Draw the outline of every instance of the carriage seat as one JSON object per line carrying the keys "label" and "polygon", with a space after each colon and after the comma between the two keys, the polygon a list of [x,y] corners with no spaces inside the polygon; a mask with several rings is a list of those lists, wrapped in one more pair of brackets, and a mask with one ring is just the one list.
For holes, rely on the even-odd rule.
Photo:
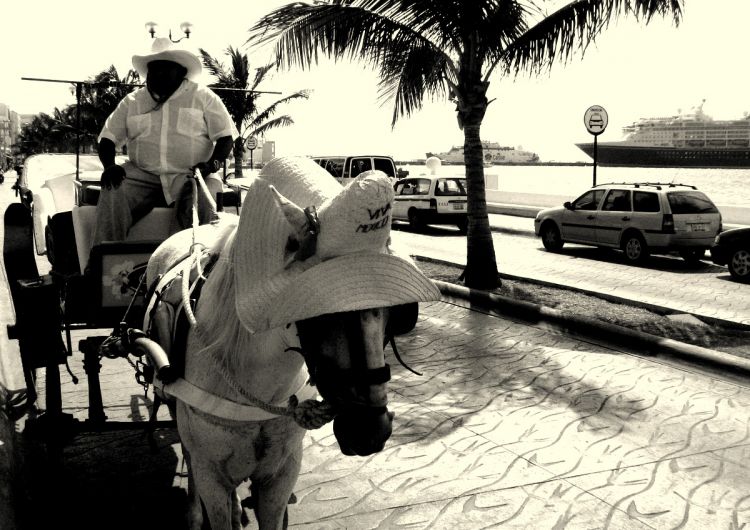
{"label": "carriage seat", "polygon": [[[174,214],[172,208],[154,208],[151,212],[134,224],[129,231],[125,241],[162,241],[166,239],[172,234],[171,230]],[[91,205],[82,205],[73,207],[72,213],[77,252],[81,273],[86,269],[92,245],[92,238],[97,206]]]}

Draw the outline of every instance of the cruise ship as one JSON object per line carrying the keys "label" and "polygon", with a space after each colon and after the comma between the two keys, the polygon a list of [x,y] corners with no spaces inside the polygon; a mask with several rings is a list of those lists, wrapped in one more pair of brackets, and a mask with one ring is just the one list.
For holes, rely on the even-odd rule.
{"label": "cruise ship", "polygon": [[[673,116],[642,119],[622,129],[627,138],[618,142],[597,142],[597,163],[604,166],[675,167],[725,167],[746,168],[750,167],[750,118],[746,112],[744,118],[733,120],[715,120],[703,112],[704,99],[700,105],[694,108],[690,113]],[[575,144],[588,155],[594,158],[594,143],[579,143]]]}
{"label": "cruise ship", "polygon": [[[483,141],[482,144],[484,161],[485,165],[502,164],[529,164],[539,162],[539,156],[535,153],[498,144],[500,143]],[[427,158],[432,157],[437,157],[445,164],[464,164],[464,150],[463,145],[459,146],[453,146],[448,152],[440,153],[426,153]]]}

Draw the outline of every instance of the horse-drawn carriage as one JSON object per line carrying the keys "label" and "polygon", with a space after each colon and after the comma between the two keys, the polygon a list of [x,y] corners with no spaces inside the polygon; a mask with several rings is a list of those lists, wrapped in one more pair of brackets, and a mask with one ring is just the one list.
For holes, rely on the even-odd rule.
{"label": "horse-drawn carriage", "polygon": [[[106,243],[91,249],[91,238],[102,167],[96,155],[40,154],[27,158],[15,188],[20,201],[7,207],[4,218],[5,235],[3,256],[17,323],[9,328],[9,338],[18,339],[30,402],[36,399],[35,369],[46,368],[46,412],[42,417],[51,434],[60,431],[72,419],[61,411],[59,365],[65,364],[74,350],[70,331],[81,329],[114,329],[123,324],[141,328],[144,303],[143,296],[135,296],[141,275],[152,252],[169,234],[170,211],[165,208],[155,209],[133,227],[126,241]],[[89,404],[88,419],[91,424],[100,424],[105,420],[98,380],[100,361],[99,345],[106,336],[85,338],[79,345],[89,382]]]}
{"label": "horse-drawn carriage", "polygon": [[[228,527],[239,504],[235,486],[250,477],[260,528],[276,528],[282,519],[299,470],[303,431],[333,421],[333,431],[343,454],[367,455],[381,450],[390,435],[393,416],[387,409],[387,381],[391,378],[384,351],[394,336],[413,329],[417,316],[417,302],[439,299],[439,291],[407,257],[390,248],[390,228],[393,187],[386,174],[363,175],[345,188],[309,158],[279,158],[266,165],[259,178],[248,180],[241,215],[226,215],[216,223],[168,235],[170,211],[154,210],[130,230],[127,240],[89,248],[101,167],[93,156],[38,155],[27,160],[18,186],[21,202],[6,209],[4,258],[17,318],[10,335],[18,340],[31,391],[36,368],[47,367],[47,426],[50,431],[64,429],[69,421],[60,409],[59,368],[72,353],[71,330],[111,328],[115,333],[86,338],[79,343],[89,384],[88,422],[96,426],[105,423],[98,377],[101,358],[143,354],[153,369],[163,366],[164,349],[179,350],[185,368],[164,378],[156,371],[154,381],[164,398],[174,398],[177,425],[193,481],[191,519],[198,528],[203,506],[214,528]],[[183,342],[165,343],[155,307],[166,285],[179,284],[188,325]],[[40,276],[34,253],[47,255],[50,271]],[[306,399],[313,384],[323,400]],[[188,282],[194,270],[202,282]],[[203,289],[197,308],[195,293]]]}

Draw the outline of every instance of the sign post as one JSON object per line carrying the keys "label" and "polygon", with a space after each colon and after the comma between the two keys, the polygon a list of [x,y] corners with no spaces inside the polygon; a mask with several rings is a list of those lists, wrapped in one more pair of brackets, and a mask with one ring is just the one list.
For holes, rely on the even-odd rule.
{"label": "sign post", "polygon": [[250,151],[250,168],[252,172],[253,166],[253,154],[254,150],[257,146],[257,141],[256,137],[252,136],[247,139],[246,144],[247,147]]}
{"label": "sign post", "polygon": [[589,133],[594,136],[593,148],[593,186],[596,186],[596,173],[598,152],[597,138],[606,128],[608,121],[608,115],[605,109],[598,105],[593,105],[587,109],[584,115],[584,124]]}

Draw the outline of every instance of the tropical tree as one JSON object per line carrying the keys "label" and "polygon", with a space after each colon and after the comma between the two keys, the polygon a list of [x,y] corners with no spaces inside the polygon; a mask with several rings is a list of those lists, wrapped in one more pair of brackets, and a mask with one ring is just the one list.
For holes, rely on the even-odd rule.
{"label": "tropical tree", "polygon": [[[15,146],[24,158],[36,153],[54,152],[59,150],[55,144],[53,130],[56,125],[56,121],[54,117],[45,113],[40,113],[33,118],[30,122],[22,127]],[[54,113],[56,114],[60,112],[56,107]]]}
{"label": "tropical tree", "polygon": [[[103,127],[106,120],[123,98],[141,84],[140,75],[131,68],[122,78],[115,67],[111,65],[106,69],[90,78],[81,87],[80,105],[78,109],[80,121],[81,145],[87,146],[96,145],[96,141]],[[76,105],[72,105],[68,108],[76,113]],[[74,118],[79,117],[74,114]],[[77,119],[73,123],[77,123]]]}
{"label": "tropical tree", "polygon": [[55,108],[52,114],[41,113],[23,128],[16,144],[20,152],[26,156],[34,153],[51,152],[73,152],[78,148],[87,153],[96,145],[96,141],[105,121],[122,99],[140,83],[139,74],[132,69],[121,79],[114,66],[110,67],[81,83],[80,103],[71,104],[62,109]]}
{"label": "tropical tree", "polygon": [[619,15],[629,15],[648,24],[654,15],[671,16],[676,26],[681,19],[683,0],[571,0],[551,14],[541,9],[543,4],[558,6],[561,0],[527,0],[328,0],[309,3],[295,2],[273,11],[259,20],[250,30],[250,43],[256,47],[273,41],[277,66],[310,68],[321,55],[336,59],[361,60],[378,70],[381,99],[394,99],[392,127],[401,116],[407,117],[420,109],[426,96],[448,98],[455,106],[459,128],[463,130],[468,199],[467,265],[464,271],[465,284],[470,287],[488,289],[497,287],[497,266],[487,213],[480,127],[490,101],[487,96],[491,75],[512,76],[523,72],[537,74],[550,68],[554,62],[569,60],[576,51],[584,52],[589,44]]}
{"label": "tropical tree", "polygon": [[260,110],[257,105],[257,101],[264,92],[257,90],[274,66],[271,64],[256,68],[252,79],[247,55],[230,46],[224,53],[230,58],[230,66],[226,67],[203,49],[199,49],[204,66],[217,81],[209,86],[216,89],[217,95],[221,98],[228,110],[240,135],[235,141],[233,148],[233,155],[235,159],[235,176],[242,177],[242,162],[245,152],[245,143],[248,137],[263,137],[269,131],[276,128],[292,125],[294,121],[288,114],[274,117],[280,106],[293,100],[309,98],[309,91],[301,90],[280,99]]}

